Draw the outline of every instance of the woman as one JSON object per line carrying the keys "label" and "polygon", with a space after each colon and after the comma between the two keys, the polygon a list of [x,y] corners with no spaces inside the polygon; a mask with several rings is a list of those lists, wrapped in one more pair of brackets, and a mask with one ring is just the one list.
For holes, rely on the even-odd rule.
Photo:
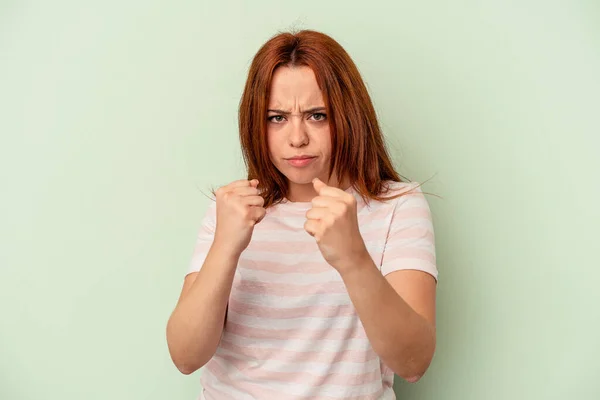
{"label": "woman", "polygon": [[437,278],[433,230],[430,211],[419,185],[403,182],[391,165],[370,97],[354,63],[341,46],[330,37],[312,30],[283,34],[273,37],[258,51],[251,66],[239,110],[240,139],[249,179],[236,181],[218,189],[204,219],[181,295],[168,323],[167,338],[171,357],[180,371],[187,375],[206,365],[201,377],[202,399],[395,399],[392,386],[394,373],[411,382],[417,381],[429,366],[435,349],[435,293]]}

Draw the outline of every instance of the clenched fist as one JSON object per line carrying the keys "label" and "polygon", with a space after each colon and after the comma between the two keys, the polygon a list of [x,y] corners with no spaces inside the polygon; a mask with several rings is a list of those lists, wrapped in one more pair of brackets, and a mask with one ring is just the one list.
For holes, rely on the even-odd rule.
{"label": "clenched fist", "polygon": [[337,188],[328,186],[315,177],[313,184],[318,195],[312,199],[312,207],[306,214],[306,220],[304,228],[310,235],[314,237],[325,260],[341,273],[360,263],[370,256],[367,250],[363,239],[359,231],[356,200],[353,195]]}
{"label": "clenched fist", "polygon": [[220,247],[232,252],[232,256],[239,256],[244,249],[249,245],[253,231],[255,225],[261,221],[265,215],[266,211],[263,207],[264,199],[260,196],[257,187],[259,181],[255,179],[250,181],[246,180],[238,180],[218,189],[215,193],[216,195],[216,229],[214,242]]}

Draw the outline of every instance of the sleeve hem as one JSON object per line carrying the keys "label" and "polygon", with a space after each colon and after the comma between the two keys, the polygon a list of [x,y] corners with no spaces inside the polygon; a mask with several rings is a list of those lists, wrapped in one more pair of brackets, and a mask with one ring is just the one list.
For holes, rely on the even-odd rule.
{"label": "sleeve hem", "polygon": [[395,266],[393,267],[386,267],[384,264],[381,268],[381,272],[384,277],[394,272],[405,270],[412,270],[419,271],[427,273],[433,277],[437,284],[438,280],[438,274],[439,276],[438,270],[434,267],[430,266],[420,267],[410,267],[412,266],[400,267]]}

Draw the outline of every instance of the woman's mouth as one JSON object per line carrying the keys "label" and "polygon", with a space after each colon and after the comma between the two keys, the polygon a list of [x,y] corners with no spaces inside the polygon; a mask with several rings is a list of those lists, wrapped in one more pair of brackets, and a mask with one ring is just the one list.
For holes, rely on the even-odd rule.
{"label": "woman's mouth", "polygon": [[307,166],[313,162],[317,157],[315,156],[301,155],[303,156],[297,156],[285,159],[291,166],[296,167],[303,167]]}

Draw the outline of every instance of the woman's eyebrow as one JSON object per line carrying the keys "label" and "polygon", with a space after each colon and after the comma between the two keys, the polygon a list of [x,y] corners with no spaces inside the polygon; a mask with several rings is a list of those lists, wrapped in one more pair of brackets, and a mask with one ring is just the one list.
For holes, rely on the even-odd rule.
{"label": "woman's eyebrow", "polygon": [[[308,109],[301,112],[303,114],[315,113],[320,112],[326,111],[326,107],[315,107]],[[286,111],[278,109],[269,109],[266,111],[271,112],[286,115],[293,114],[289,111]]]}

